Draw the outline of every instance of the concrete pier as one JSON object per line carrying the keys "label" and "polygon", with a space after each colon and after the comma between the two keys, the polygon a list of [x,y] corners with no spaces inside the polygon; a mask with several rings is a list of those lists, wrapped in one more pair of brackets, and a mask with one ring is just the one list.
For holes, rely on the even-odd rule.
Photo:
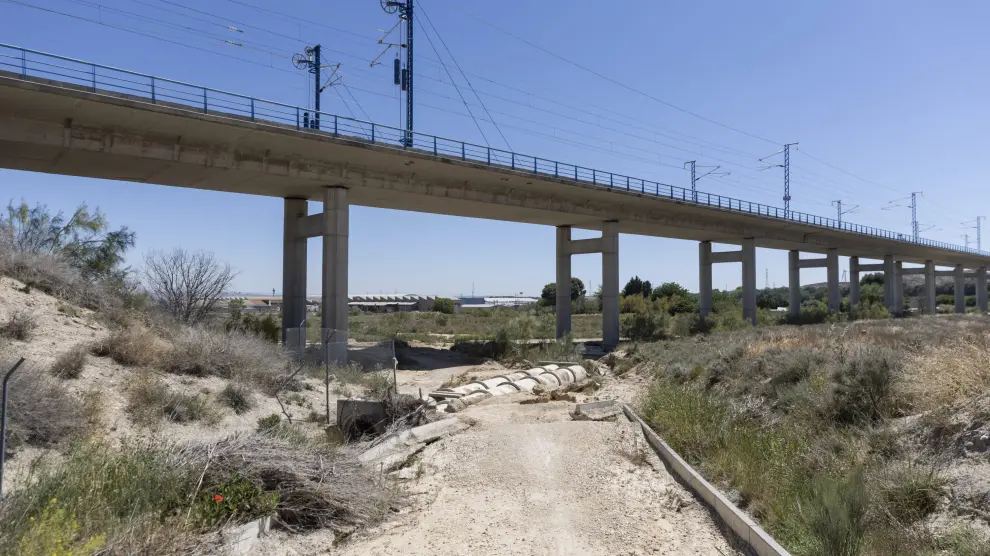
{"label": "concrete pier", "polygon": [[710,241],[701,241],[699,244],[699,310],[702,321],[712,312],[713,304],[712,257],[712,245]]}
{"label": "concrete pier", "polygon": [[603,346],[605,350],[613,349],[618,345],[620,328],[619,301],[620,290],[619,279],[619,226],[617,221],[604,222],[601,244],[602,258],[602,278]]}
{"label": "concrete pier", "polygon": [[755,326],[757,323],[756,284],[756,276],[755,243],[753,237],[743,239],[741,252],[742,256],[742,275],[743,297],[743,319],[749,321]]}
{"label": "concrete pier", "polygon": [[849,259],[849,285],[850,291],[849,295],[850,301],[850,311],[858,305],[859,305],[861,296],[860,293],[860,273],[859,256],[851,256]]}
{"label": "concrete pier", "polygon": [[343,187],[328,187],[324,190],[323,233],[322,309],[321,327],[328,331],[326,341],[330,342],[328,355],[331,361],[347,362],[348,320],[349,309],[348,302],[348,255],[349,217],[348,190]]}
{"label": "concrete pier", "polygon": [[988,309],[987,272],[987,266],[979,266],[976,271],[976,294],[977,306],[980,311],[985,313]]}
{"label": "concrete pier", "polygon": [[286,346],[292,341],[298,341],[305,336],[289,334],[289,329],[304,326],[306,314],[307,239],[298,235],[298,221],[308,215],[307,200],[300,198],[285,198],[284,204],[283,259],[282,294],[282,343]]}
{"label": "concrete pier", "polygon": [[802,300],[800,277],[800,251],[796,250],[790,250],[788,254],[788,260],[789,264],[788,271],[789,283],[788,281],[789,295],[789,317],[796,320],[800,315],[800,308]]}
{"label": "concrete pier", "polygon": [[904,311],[903,277],[903,265],[902,261],[894,261],[893,282],[892,286],[893,292],[893,310],[890,312],[895,315],[902,315]]}
{"label": "concrete pier", "polygon": [[841,300],[839,280],[838,250],[833,248],[827,251],[826,259],[827,281],[827,299],[828,311],[831,313],[838,313],[840,309],[840,304]]}
{"label": "concrete pier", "polygon": [[965,313],[965,275],[964,266],[961,264],[956,264],[954,270],[954,290],[955,312],[958,313]]}
{"label": "concrete pier", "polygon": [[572,331],[571,314],[571,257],[569,246],[571,239],[571,226],[558,226],[556,230],[556,295],[555,299],[556,305],[556,338],[563,338]]}
{"label": "concrete pier", "polygon": [[924,305],[925,313],[929,314],[933,314],[937,313],[935,263],[930,260],[925,262],[924,275]]}
{"label": "concrete pier", "polygon": [[885,255],[883,264],[884,272],[884,288],[883,286],[885,305],[887,309],[891,314],[895,314],[896,308],[894,300],[894,261],[892,255]]}

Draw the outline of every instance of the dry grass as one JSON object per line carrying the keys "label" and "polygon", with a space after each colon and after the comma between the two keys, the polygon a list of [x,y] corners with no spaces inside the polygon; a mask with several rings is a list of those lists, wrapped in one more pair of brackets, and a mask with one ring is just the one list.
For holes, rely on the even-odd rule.
{"label": "dry grass", "polygon": [[230,332],[202,327],[179,327],[170,334],[171,347],[163,355],[161,366],[165,372],[198,376],[214,376],[252,381],[266,388],[286,374],[286,361],[276,345],[256,336],[237,331]]}
{"label": "dry grass", "polygon": [[357,463],[356,452],[346,449],[333,449],[317,443],[298,444],[279,434],[275,432],[233,436],[220,441],[193,445],[181,449],[176,457],[196,469],[205,469],[204,485],[216,484],[235,474],[278,494],[277,516],[281,523],[292,529],[328,528],[337,531],[350,531],[354,527],[366,525],[383,520],[395,500],[395,494],[374,481],[372,474]]}
{"label": "dry grass", "polygon": [[10,315],[6,323],[0,325],[0,336],[22,341],[28,341],[38,325],[36,317],[32,314],[25,311],[17,311]]}
{"label": "dry grass", "polygon": [[38,367],[27,365],[17,370],[10,380],[9,386],[8,449],[15,449],[22,444],[47,447],[71,438],[79,429],[84,420],[82,407],[76,398],[69,393],[67,389],[47,373]]}
{"label": "dry grass", "polygon": [[920,351],[909,355],[906,364],[908,372],[903,385],[904,392],[910,396],[916,405],[923,410],[933,410],[953,404],[960,400],[986,392],[990,384],[990,342],[985,334],[968,334],[960,338],[951,340],[939,345],[926,346]]}
{"label": "dry grass", "polygon": [[120,365],[142,367],[155,365],[160,359],[165,347],[161,339],[154,332],[139,324],[133,324],[114,331],[104,340],[98,342],[91,347],[91,353],[98,356],[108,356]]}
{"label": "dry grass", "polygon": [[163,418],[179,423],[198,421],[214,424],[220,420],[220,415],[204,394],[191,395],[175,391],[160,377],[148,370],[137,373],[125,392],[127,403],[126,409],[139,426],[152,427],[160,423]]}
{"label": "dry grass", "polygon": [[85,365],[89,354],[89,346],[85,344],[76,344],[76,345],[59,355],[53,363],[50,369],[51,374],[58,378],[68,379],[79,378]]}
{"label": "dry grass", "polygon": [[473,380],[473,378],[469,376],[468,371],[463,371],[463,372],[450,376],[440,385],[439,389],[446,389],[455,388],[467,384]]}

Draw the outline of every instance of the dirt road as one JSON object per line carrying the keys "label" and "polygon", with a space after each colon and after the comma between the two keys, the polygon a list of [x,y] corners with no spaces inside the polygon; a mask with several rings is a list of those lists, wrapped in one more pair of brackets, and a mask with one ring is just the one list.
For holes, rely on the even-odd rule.
{"label": "dirt road", "polygon": [[493,399],[470,408],[465,415],[477,422],[471,429],[428,446],[413,466],[420,475],[410,486],[414,507],[403,516],[382,527],[365,532],[341,547],[342,555],[450,555],[479,554],[498,555],[735,554],[704,508],[670,477],[630,422],[571,422],[568,412],[574,405],[558,401],[547,404],[519,405],[519,395]]}

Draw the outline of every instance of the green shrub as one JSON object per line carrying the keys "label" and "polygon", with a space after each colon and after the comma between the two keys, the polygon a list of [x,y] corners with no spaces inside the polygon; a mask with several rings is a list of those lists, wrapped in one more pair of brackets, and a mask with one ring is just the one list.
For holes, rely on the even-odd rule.
{"label": "green shrub", "polygon": [[229,479],[200,492],[191,513],[194,520],[199,527],[215,528],[226,525],[230,522],[244,522],[274,514],[278,504],[278,492],[265,492],[261,486],[241,477],[235,472]]}
{"label": "green shrub", "polygon": [[23,556],[88,556],[100,552],[106,543],[106,533],[86,538],[80,535],[80,526],[75,517],[57,506],[57,499],[53,498],[39,516],[29,516],[30,526],[22,535],[18,543],[19,554]]}
{"label": "green shrub", "polygon": [[874,302],[861,300],[861,302],[850,310],[850,318],[853,320],[866,320],[887,319],[892,317],[881,301]]}
{"label": "green shrub", "polygon": [[453,299],[445,298],[438,298],[434,301],[433,310],[443,314],[454,314],[455,310],[455,303]]}
{"label": "green shrub", "polygon": [[254,401],[252,391],[240,384],[228,383],[220,393],[220,398],[223,403],[232,409],[238,414],[244,413],[254,407]]}
{"label": "green shrub", "polygon": [[900,412],[893,394],[893,382],[901,371],[901,358],[889,348],[870,346],[860,349],[849,356],[844,366],[840,367],[833,375],[834,384],[829,405],[830,417],[840,424],[871,423]]}
{"label": "green shrub", "polygon": [[647,300],[640,294],[622,296],[620,299],[620,313],[625,314],[643,314],[649,311]]}
{"label": "green shrub", "polygon": [[815,477],[811,495],[802,500],[801,507],[802,515],[818,544],[816,554],[823,556],[859,556],[863,548],[868,527],[868,517],[869,499],[862,471],[856,470],[842,480],[836,480],[825,476]]}
{"label": "green shrub", "polygon": [[939,502],[944,496],[943,490],[947,483],[934,466],[913,463],[894,467],[884,472],[879,489],[887,513],[902,524],[909,524],[925,518],[935,512]]}
{"label": "green shrub", "polygon": [[265,417],[259,418],[257,424],[257,430],[260,432],[267,432],[272,431],[278,428],[282,420],[280,415],[276,413],[273,413]]}
{"label": "green shrub", "polygon": [[163,418],[179,423],[185,423],[195,421],[217,422],[221,417],[205,395],[199,394],[192,395],[173,391],[164,380],[149,371],[144,371],[137,374],[125,393],[127,402],[126,409],[137,424],[144,426],[153,426]]}
{"label": "green shrub", "polygon": [[[631,315],[624,315],[622,321],[622,327],[621,334],[635,341],[655,341],[663,339],[667,336],[668,320],[666,313],[654,312],[638,313]],[[636,296],[637,297],[642,300],[642,297]]]}

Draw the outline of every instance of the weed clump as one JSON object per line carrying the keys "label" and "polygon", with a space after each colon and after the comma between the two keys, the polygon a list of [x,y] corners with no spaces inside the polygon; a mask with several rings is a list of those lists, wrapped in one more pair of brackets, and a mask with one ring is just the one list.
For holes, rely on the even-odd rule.
{"label": "weed clump", "polygon": [[21,341],[27,341],[38,326],[37,320],[35,316],[25,311],[18,311],[11,314],[8,318],[7,322],[0,325],[0,336]]}
{"label": "weed clump", "polygon": [[244,413],[255,406],[252,392],[247,388],[241,385],[230,383],[220,392],[220,398],[222,402],[238,414]]}
{"label": "weed clump", "polygon": [[66,379],[73,379],[79,377],[87,360],[88,354],[88,347],[84,344],[78,344],[59,355],[52,365],[50,370],[53,376]]}

